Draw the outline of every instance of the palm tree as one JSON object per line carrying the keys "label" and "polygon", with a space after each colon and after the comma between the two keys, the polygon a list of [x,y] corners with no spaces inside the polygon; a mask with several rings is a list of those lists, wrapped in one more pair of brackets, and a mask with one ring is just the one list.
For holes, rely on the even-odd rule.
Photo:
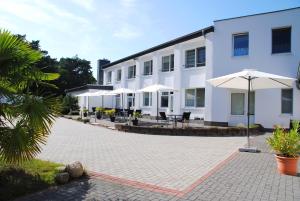
{"label": "palm tree", "polygon": [[0,30],[0,158],[7,162],[16,163],[34,158],[41,150],[41,144],[45,144],[50,131],[51,127],[60,111],[60,104],[57,97],[43,96],[42,89],[46,86],[56,87],[46,81],[57,79],[60,75],[51,73],[43,73],[33,65],[42,58],[42,53],[33,49],[24,41],[5,30]]}

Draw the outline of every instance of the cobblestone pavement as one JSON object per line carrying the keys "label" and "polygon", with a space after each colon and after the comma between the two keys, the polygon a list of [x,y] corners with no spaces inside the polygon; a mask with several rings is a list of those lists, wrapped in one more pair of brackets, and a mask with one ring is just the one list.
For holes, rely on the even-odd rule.
{"label": "cobblestone pavement", "polygon": [[268,150],[265,144],[266,135],[253,138],[253,143],[263,152],[258,154],[248,153],[237,153],[220,165],[214,168],[199,179],[193,185],[177,194],[168,193],[167,191],[160,191],[160,189],[149,189],[141,187],[135,187],[129,183],[122,183],[117,180],[111,180],[106,178],[98,177],[70,183],[66,185],[57,188],[51,189],[19,199],[24,201],[45,200],[107,200],[111,201],[152,200],[213,200],[273,200],[281,201],[288,200],[300,200],[300,177],[279,175],[276,170],[276,165],[274,157]]}

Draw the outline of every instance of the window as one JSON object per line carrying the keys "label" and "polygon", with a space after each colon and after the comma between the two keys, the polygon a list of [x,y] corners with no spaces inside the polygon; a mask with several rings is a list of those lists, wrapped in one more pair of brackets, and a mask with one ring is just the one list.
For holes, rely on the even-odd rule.
{"label": "window", "polygon": [[282,89],[281,96],[281,113],[284,114],[292,114],[293,112],[293,89]]}
{"label": "window", "polygon": [[245,94],[243,93],[232,93],[231,96],[231,115],[244,115],[244,106]]}
{"label": "window", "polygon": [[119,94],[115,96],[116,98],[116,108],[121,108],[121,101],[120,94]]}
{"label": "window", "polygon": [[291,52],[291,27],[289,27],[287,28],[273,29],[272,32],[272,52],[273,54],[280,53],[286,53]]}
{"label": "window", "polygon": [[132,109],[130,108],[134,107],[135,103],[135,99],[134,94],[130,93],[131,94],[127,94],[127,105],[128,109]]}
{"label": "window", "polygon": [[116,79],[117,81],[121,81],[122,70],[120,69],[118,70],[117,71],[117,78]]}
{"label": "window", "polygon": [[206,58],[206,48],[204,47],[199,47],[201,48],[197,48],[197,67],[204,66],[205,66]]}
{"label": "window", "polygon": [[134,65],[135,66],[130,66],[128,69],[128,79],[130,79],[135,78],[136,74],[136,66]]}
{"label": "window", "polygon": [[250,92],[250,102],[249,107],[250,105],[249,111],[250,115],[254,115],[255,113],[255,92]]}
{"label": "window", "polygon": [[162,72],[174,71],[174,54],[172,54],[168,56],[163,56],[162,59]]}
{"label": "window", "polygon": [[111,83],[112,79],[112,71],[109,71],[107,74],[107,83]]}
{"label": "window", "polygon": [[192,50],[187,50],[186,53],[186,63],[185,67],[188,68],[195,67],[195,51],[194,49]]}
{"label": "window", "polygon": [[144,62],[144,75],[152,75],[153,63],[151,59],[150,61],[148,61]]}
{"label": "window", "polygon": [[248,55],[249,53],[249,37],[248,33],[245,33],[241,34],[237,34],[233,35],[233,55],[236,56],[241,56]]}
{"label": "window", "polygon": [[168,107],[169,97],[169,92],[162,92],[161,95],[161,107]]}
{"label": "window", "polygon": [[152,106],[152,93],[150,92],[144,92],[143,95],[143,105],[146,106]]}
{"label": "window", "polygon": [[205,66],[206,58],[206,49],[205,47],[201,47],[196,49],[191,50],[187,50],[186,53],[186,64],[185,66],[186,68],[197,67]]}
{"label": "window", "polygon": [[188,107],[205,107],[205,89],[203,88],[198,88],[194,89],[186,89],[185,96],[185,106]]}

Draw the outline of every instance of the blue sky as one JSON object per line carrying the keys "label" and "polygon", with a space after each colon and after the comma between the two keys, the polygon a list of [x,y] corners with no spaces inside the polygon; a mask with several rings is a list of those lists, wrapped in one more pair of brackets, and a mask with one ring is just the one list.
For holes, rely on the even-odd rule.
{"label": "blue sky", "polygon": [[84,58],[91,61],[95,76],[96,74],[96,61],[100,58],[107,58],[112,61],[129,55],[180,36],[200,29],[213,24],[213,20],[289,8],[300,6],[300,0],[228,0],[226,1],[216,0],[105,0],[0,0],[0,28],[8,29],[14,33],[25,34],[29,40],[39,40],[43,49],[48,50],[50,55],[57,58],[64,57],[71,57],[77,54],[80,58]]}

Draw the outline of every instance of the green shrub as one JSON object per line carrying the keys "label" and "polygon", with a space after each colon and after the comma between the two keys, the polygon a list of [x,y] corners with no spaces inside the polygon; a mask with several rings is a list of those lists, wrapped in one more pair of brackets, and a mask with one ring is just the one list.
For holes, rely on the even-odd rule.
{"label": "green shrub", "polygon": [[286,157],[296,157],[299,155],[300,151],[300,136],[298,132],[299,126],[299,121],[294,121],[292,122],[293,128],[289,131],[287,131],[280,127],[276,127],[271,137],[267,138],[267,142],[270,146],[276,153],[277,154]]}
{"label": "green shrub", "polygon": [[142,117],[141,113],[139,112],[133,112],[133,118],[137,119]]}
{"label": "green shrub", "polygon": [[78,102],[78,98],[76,97],[74,97],[70,95],[67,95],[63,98],[62,103],[62,114],[68,114],[74,110],[79,110]]}
{"label": "green shrub", "polygon": [[114,117],[116,112],[116,110],[114,109],[110,109],[112,110],[107,110],[106,109],[105,114],[111,117]]}

